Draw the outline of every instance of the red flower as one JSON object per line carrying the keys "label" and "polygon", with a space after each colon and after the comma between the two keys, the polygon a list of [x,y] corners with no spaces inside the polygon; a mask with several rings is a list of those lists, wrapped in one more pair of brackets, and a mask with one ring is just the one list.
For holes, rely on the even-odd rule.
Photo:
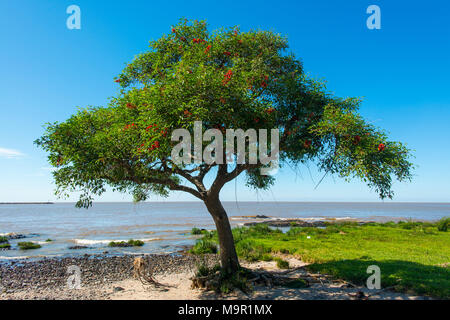
{"label": "red flower", "polygon": [[270,108],[265,111],[269,114],[270,114],[274,112],[276,110],[274,108]]}
{"label": "red flower", "polygon": [[382,143],[381,142],[378,146],[378,151],[380,152],[385,150],[385,145]]}
{"label": "red flower", "polygon": [[227,51],[225,51],[224,54],[228,56],[232,55],[231,54],[231,52]]}
{"label": "red flower", "polygon": [[222,97],[220,97],[220,102],[223,104],[227,103],[226,102],[226,100]]}
{"label": "red flower", "polygon": [[191,41],[193,41],[193,43],[200,43],[207,42],[203,39],[195,38]]}
{"label": "red flower", "polygon": [[186,116],[190,116],[193,114],[187,110],[184,110],[184,115]]}
{"label": "red flower", "polygon": [[127,102],[126,107],[129,109],[134,109],[137,107],[133,105],[134,104],[128,103]]}
{"label": "red flower", "polygon": [[228,83],[231,79],[232,74],[233,74],[232,70],[229,70],[224,76],[223,85],[229,84]]}
{"label": "red flower", "polygon": [[359,143],[361,139],[362,138],[358,135],[354,136],[354,143],[355,145]]}
{"label": "red flower", "polygon": [[311,141],[309,140],[305,140],[304,145],[305,148],[309,148],[311,145]]}
{"label": "red flower", "polygon": [[261,85],[264,89],[265,88],[267,87],[267,83],[264,81],[262,81]]}
{"label": "red flower", "polygon": [[260,119],[259,118],[255,118],[254,121],[256,123],[258,123]]}
{"label": "red flower", "polygon": [[211,45],[209,45],[205,48],[204,53],[207,54],[211,48]]}
{"label": "red flower", "polygon": [[176,33],[175,27],[174,29],[173,27],[171,31],[174,33]]}
{"label": "red flower", "polygon": [[119,79],[115,80],[116,83],[120,83],[122,81],[119,77]]}

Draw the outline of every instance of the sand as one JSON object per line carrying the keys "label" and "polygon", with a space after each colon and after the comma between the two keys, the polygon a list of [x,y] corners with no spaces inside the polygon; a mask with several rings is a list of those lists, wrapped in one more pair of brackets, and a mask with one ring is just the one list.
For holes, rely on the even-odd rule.
{"label": "sand", "polygon": [[[261,286],[256,286],[250,294],[245,294],[239,290],[227,295],[219,295],[199,289],[191,289],[191,283],[189,279],[195,272],[189,268],[182,269],[178,272],[174,271],[156,274],[155,279],[164,286],[159,288],[149,285],[144,285],[140,280],[130,277],[121,280],[98,284],[90,284],[79,289],[70,289],[65,286],[61,286],[54,288],[27,288],[8,293],[4,292],[0,294],[0,299],[35,299],[106,300],[185,300],[224,299],[281,300],[288,299],[293,300],[297,299],[314,300],[330,300],[369,299],[420,300],[429,298],[402,293],[398,293],[387,290],[372,290],[359,286],[354,287],[344,282],[331,279],[323,275],[310,273],[304,268],[306,264],[292,257],[283,257],[288,260],[292,269],[289,273],[289,277],[301,277],[310,281],[310,286],[306,288],[293,289],[277,286],[273,287]],[[253,270],[258,269],[273,272],[284,272],[277,267],[275,262],[242,263],[242,265]]]}

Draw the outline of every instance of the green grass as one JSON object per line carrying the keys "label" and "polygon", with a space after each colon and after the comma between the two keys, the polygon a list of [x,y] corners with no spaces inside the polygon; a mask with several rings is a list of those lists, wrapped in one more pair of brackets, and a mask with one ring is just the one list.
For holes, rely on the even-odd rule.
{"label": "green grass", "polygon": [[118,242],[112,241],[107,245],[110,247],[126,247],[139,246],[143,246],[144,244],[144,242],[140,240],[135,240],[131,239],[127,241],[120,241]]}
{"label": "green grass", "polygon": [[[305,228],[293,227],[286,233],[261,225],[233,229],[237,252],[240,258],[251,261],[263,260],[272,254],[287,253],[296,256],[306,262],[312,263],[307,267],[312,271],[330,274],[337,278],[344,279],[364,286],[370,274],[365,273],[369,265],[378,265],[381,270],[381,287],[391,287],[400,292],[410,291],[423,295],[428,295],[441,298],[450,298],[450,269],[441,265],[450,263],[450,233],[441,227],[444,219],[437,223],[405,222],[372,223],[360,226],[356,223],[329,224],[326,228]],[[215,233],[208,241],[218,241]]]}
{"label": "green grass", "polygon": [[0,243],[0,249],[9,249],[11,246],[9,243]]}
{"label": "green grass", "polygon": [[3,236],[0,236],[0,243],[3,243],[8,242],[8,238]]}
{"label": "green grass", "polygon": [[191,253],[198,254],[207,254],[209,253],[214,254],[218,252],[217,246],[218,248],[218,246],[216,242],[208,239],[202,239],[198,240],[190,251]]}
{"label": "green grass", "polygon": [[195,227],[193,229],[192,227],[191,234],[194,235],[203,235],[201,234],[205,235],[209,234],[209,231],[204,229],[200,229]]}
{"label": "green grass", "polygon": [[450,217],[448,218],[443,218],[437,223],[437,227],[439,231],[447,232],[450,227]]}
{"label": "green grass", "polygon": [[280,258],[275,258],[274,260],[276,261],[277,265],[278,268],[283,269],[289,269],[289,262],[284,260]]}
{"label": "green grass", "polygon": [[38,243],[28,242],[19,242],[18,245],[21,250],[24,250],[37,249],[41,248],[41,245],[37,244]]}

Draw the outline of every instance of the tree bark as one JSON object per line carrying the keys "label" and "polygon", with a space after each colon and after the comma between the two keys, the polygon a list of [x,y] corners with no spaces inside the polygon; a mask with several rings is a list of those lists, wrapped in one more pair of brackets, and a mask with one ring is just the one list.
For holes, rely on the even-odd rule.
{"label": "tree bark", "polygon": [[233,237],[228,217],[225,210],[222,205],[218,196],[208,197],[205,201],[206,206],[213,218],[215,223],[219,241],[220,249],[220,258],[222,267],[226,272],[233,273],[237,271],[240,267],[239,262],[236,251]]}

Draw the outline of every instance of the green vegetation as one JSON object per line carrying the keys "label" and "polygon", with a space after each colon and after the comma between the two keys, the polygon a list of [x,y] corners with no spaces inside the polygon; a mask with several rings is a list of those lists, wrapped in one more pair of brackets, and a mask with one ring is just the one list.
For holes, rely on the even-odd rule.
{"label": "green vegetation", "polygon": [[9,243],[0,243],[0,249],[9,249],[11,246]]}
{"label": "green vegetation", "polygon": [[[369,275],[366,271],[369,265],[378,265],[381,270],[381,283],[384,288],[391,287],[395,290],[404,292],[411,291],[421,295],[428,295],[443,298],[450,298],[450,271],[448,267],[450,260],[450,232],[445,232],[449,219],[447,218],[435,223],[409,221],[365,224],[351,223],[328,224],[326,228],[292,227],[285,233],[262,224],[251,227],[233,228],[233,233],[238,254],[241,259],[252,261],[274,259],[281,268],[284,264],[277,258],[273,258],[271,254],[291,254],[304,261],[311,263],[308,267],[311,271],[325,273],[364,286]],[[214,233],[207,241],[216,242],[218,236]]]}
{"label": "green vegetation", "polygon": [[277,258],[273,259],[277,262],[277,267],[281,269],[289,269],[289,262],[277,257]]}
{"label": "green vegetation", "polygon": [[50,239],[46,239],[45,242],[52,242],[53,240],[49,238]]}
{"label": "green vegetation", "polygon": [[437,224],[437,227],[439,231],[446,232],[450,226],[450,217],[446,218],[442,218]]}
{"label": "green vegetation", "polygon": [[246,293],[250,292],[252,289],[247,280],[252,273],[248,270],[241,267],[236,273],[226,273],[222,267],[218,264],[212,267],[209,267],[203,263],[198,265],[196,275],[193,282],[194,287],[205,288],[216,292],[217,293],[227,294],[231,292],[235,289],[238,289]]}
{"label": "green vegetation", "polygon": [[194,235],[206,235],[210,233],[208,230],[202,229],[201,229],[194,227],[193,229],[192,227],[191,234]]}
{"label": "green vegetation", "polygon": [[8,238],[3,236],[0,236],[0,243],[3,243],[8,242]]}
{"label": "green vegetation", "polygon": [[28,242],[19,242],[18,245],[21,250],[37,249],[41,248],[41,245],[37,244],[38,243]]}
{"label": "green vegetation", "polygon": [[126,242],[127,241],[114,242],[116,241],[111,241],[108,246],[111,247],[126,247],[139,246],[143,246],[144,244],[144,242],[140,240],[135,240],[131,239]]}
{"label": "green vegetation", "polygon": [[218,252],[217,247],[217,243],[211,240],[207,239],[199,239],[194,246],[190,251],[191,253],[198,254],[206,254],[210,253],[214,254]]}

